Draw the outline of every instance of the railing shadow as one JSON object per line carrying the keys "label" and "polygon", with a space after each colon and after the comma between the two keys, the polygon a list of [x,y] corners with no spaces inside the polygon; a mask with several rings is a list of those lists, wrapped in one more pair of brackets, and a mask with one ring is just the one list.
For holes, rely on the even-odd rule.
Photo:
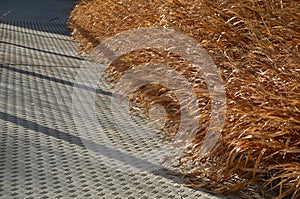
{"label": "railing shadow", "polygon": [[[69,86],[71,87],[76,86],[80,87],[82,89],[93,92],[94,90],[94,89],[84,85],[75,84],[74,82],[69,81],[54,77],[47,76],[45,75],[30,71],[23,70],[18,68],[15,68],[13,67],[0,64],[0,68],[1,68],[15,72],[17,72],[23,74],[29,75],[43,79],[54,82]],[[96,93],[99,94],[110,96],[114,95],[111,92],[103,90],[98,88],[97,90],[96,88]]]}
{"label": "railing shadow", "polygon": [[20,0],[0,0],[0,23],[12,25],[29,29],[35,30],[52,33],[66,35],[70,35],[70,30],[66,26],[69,14],[71,10],[75,5],[76,1],[74,0],[65,0],[61,1],[51,0],[44,1],[28,0],[24,1]]}

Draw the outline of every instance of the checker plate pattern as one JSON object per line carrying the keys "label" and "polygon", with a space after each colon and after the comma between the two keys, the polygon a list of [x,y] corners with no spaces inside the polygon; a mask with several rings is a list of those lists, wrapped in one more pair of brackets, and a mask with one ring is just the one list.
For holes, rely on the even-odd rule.
{"label": "checker plate pattern", "polygon": [[[82,137],[76,129],[72,113],[72,96],[73,86],[78,69],[83,59],[76,55],[76,44],[70,39],[69,31],[66,27],[67,15],[76,2],[69,0],[49,0],[45,1],[35,0],[2,0],[0,4],[0,116],[0,198],[126,198],[224,198],[197,190],[190,189],[181,185],[179,179],[170,174],[168,169],[162,169],[154,172],[148,171],[136,171],[142,169],[129,163],[125,170],[112,167],[105,163],[111,157],[108,152],[101,152],[95,157],[82,143],[82,139],[86,139],[105,148],[105,143],[95,143],[96,137]],[[111,150],[116,151],[120,148],[130,151],[135,150],[136,154],[147,158],[153,148],[162,146],[158,139],[148,140],[139,140],[133,139],[126,135],[119,137],[120,133],[113,123],[111,114],[108,110],[110,105],[110,97],[107,93],[104,85],[99,85],[96,103],[98,121],[103,123],[107,130],[105,132],[115,148]]]}

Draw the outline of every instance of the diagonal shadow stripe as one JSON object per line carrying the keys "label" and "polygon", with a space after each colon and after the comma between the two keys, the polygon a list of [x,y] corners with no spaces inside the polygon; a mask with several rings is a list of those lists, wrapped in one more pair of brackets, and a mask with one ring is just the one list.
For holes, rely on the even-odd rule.
{"label": "diagonal shadow stripe", "polygon": [[63,54],[50,51],[40,49],[26,46],[21,45],[8,42],[2,41],[0,41],[0,43],[7,44],[5,45],[10,45],[23,48],[27,49],[41,52],[51,54],[58,56],[61,56],[74,59],[79,60],[84,60],[84,59],[79,57],[68,55]]}
{"label": "diagonal shadow stripe", "polygon": [[[123,152],[117,149],[106,146],[100,143],[96,143],[93,141],[83,138],[58,130],[38,124],[38,123],[34,122],[0,111],[0,119],[23,127],[52,137],[58,139],[63,140],[71,144],[77,145],[77,146],[85,148],[85,147],[82,141],[91,145],[94,146],[96,150],[92,151],[108,158],[114,159],[132,167],[142,170],[150,172],[156,175],[162,176],[169,179],[174,180],[174,177],[169,176],[175,172],[164,168],[154,171],[148,168],[154,168],[158,166],[144,159],[137,157],[125,152]],[[147,164],[147,169],[142,165]],[[179,183],[178,180],[177,178],[176,182]],[[89,149],[92,150],[94,149]]]}
{"label": "diagonal shadow stripe", "polygon": [[58,40],[69,42],[73,42],[72,40],[68,39],[64,39],[52,36],[45,35],[29,32],[23,31],[11,28],[4,27],[0,27],[1,30],[2,28],[2,31],[8,31],[6,32],[10,31],[16,33],[20,33],[24,35],[28,35],[33,36],[41,37],[49,39],[53,39]]}
{"label": "diagonal shadow stripe", "polygon": [[[73,87],[75,86],[85,90],[93,92],[95,91],[94,89],[84,85],[76,84],[78,83],[74,84],[73,82],[61,79],[55,77],[51,77],[34,72],[24,70],[16,68],[13,67],[0,64],[0,68],[6,69],[11,71],[20,73],[24,74],[29,75],[43,79],[44,79],[55,82],[65,85]],[[111,92],[100,89],[96,89],[96,93],[99,94],[110,96],[114,95]]]}

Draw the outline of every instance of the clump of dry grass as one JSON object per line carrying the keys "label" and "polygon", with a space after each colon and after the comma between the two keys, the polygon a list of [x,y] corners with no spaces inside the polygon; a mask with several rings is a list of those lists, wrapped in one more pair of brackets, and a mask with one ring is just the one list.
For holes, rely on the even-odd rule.
{"label": "clump of dry grass", "polygon": [[[214,0],[210,1],[204,0],[191,1],[171,0],[166,1],[158,0],[147,1],[83,0],[72,12],[70,18],[70,26],[73,30],[73,38],[79,41],[81,52],[89,52],[104,39],[126,30],[142,27],[163,26],[180,31],[197,40],[208,52],[222,72],[222,77],[226,86],[227,108],[226,122],[222,132],[222,136],[213,151],[205,156],[199,155],[203,137],[207,132],[207,128],[199,128],[196,138],[192,140],[190,145],[181,156],[178,166],[181,170],[189,185],[193,187],[206,187],[222,193],[232,192],[241,189],[254,182],[262,183],[261,191],[264,193],[273,190],[277,193],[277,198],[283,198],[292,193],[294,198],[300,197],[300,54],[299,46],[300,42],[300,3],[296,0],[283,1],[247,0],[240,1],[228,0],[224,1]],[[183,60],[179,56],[165,52],[141,49],[124,55],[106,69],[108,81],[117,82],[126,70],[143,63],[152,62],[161,63],[183,73],[188,80],[193,84],[198,97],[201,101],[199,108],[202,127],[206,127],[210,119],[210,104],[211,100],[202,77],[195,76],[196,72]],[[147,85],[136,91],[135,96],[131,98],[131,102],[146,112],[152,104],[159,103],[169,108],[166,126],[167,131],[166,136],[170,138],[176,133],[180,119],[179,112],[180,108],[169,90],[158,85]],[[155,101],[159,96],[161,101]]]}

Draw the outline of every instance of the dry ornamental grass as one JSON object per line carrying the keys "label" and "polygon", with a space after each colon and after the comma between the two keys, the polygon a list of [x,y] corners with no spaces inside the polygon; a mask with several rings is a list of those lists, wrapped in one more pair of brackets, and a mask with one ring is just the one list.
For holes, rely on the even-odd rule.
{"label": "dry ornamental grass", "polygon": [[[229,0],[199,0],[195,1],[171,0],[166,1],[158,0],[145,1],[141,0],[130,1],[126,0],[82,0],[73,10],[69,20],[70,26],[73,30],[73,38],[79,42],[81,53],[88,53],[103,40],[123,31],[136,28],[161,26],[180,31],[198,41],[208,52],[222,73],[222,78],[225,84],[227,102],[226,107],[227,113],[222,135],[213,151],[203,157],[198,154],[210,120],[211,108],[211,100],[204,79],[188,63],[179,56],[171,53],[143,49],[129,53],[119,58],[106,69],[106,77],[111,82],[117,82],[126,71],[141,64],[150,62],[161,63],[181,72],[191,83],[200,102],[199,109],[201,128],[198,129],[196,138],[190,141],[189,146],[179,158],[177,166],[180,170],[188,185],[192,187],[205,187],[220,193],[228,193],[242,189],[250,184],[257,183],[262,185],[260,190],[262,194],[270,192],[278,198],[283,198],[291,194],[293,198],[300,198],[300,48],[300,4],[298,0],[277,1],[273,0],[243,0],[239,1]],[[141,112],[147,114],[151,105],[158,104],[166,107],[167,117],[164,131],[166,139],[172,138],[177,131],[180,120],[180,106],[176,98],[168,88],[155,84],[151,84],[142,87],[135,92],[131,99],[132,106],[137,106]]]}

